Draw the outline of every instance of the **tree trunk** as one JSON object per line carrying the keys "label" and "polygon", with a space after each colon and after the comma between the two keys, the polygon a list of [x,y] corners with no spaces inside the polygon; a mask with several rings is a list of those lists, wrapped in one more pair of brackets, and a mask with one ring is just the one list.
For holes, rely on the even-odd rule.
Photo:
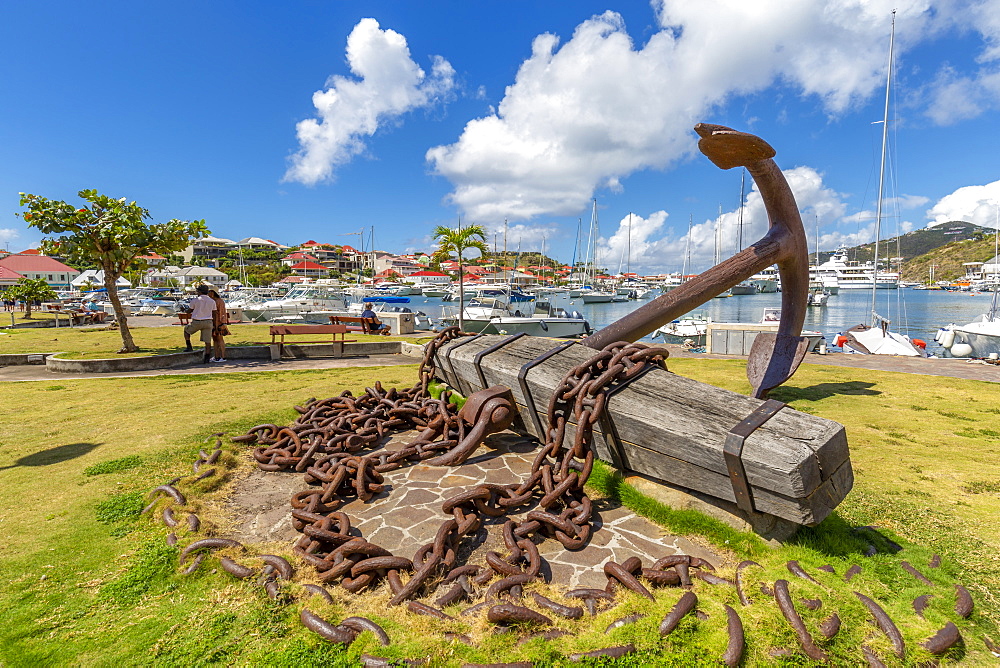
{"label": "tree trunk", "polygon": [[25,312],[24,319],[31,319],[32,299],[25,298]]}
{"label": "tree trunk", "polygon": [[461,250],[459,250],[458,255],[459,277],[459,288],[460,292],[459,299],[459,311],[458,322],[460,331],[464,331],[464,275]]}
{"label": "tree trunk", "polygon": [[123,344],[122,348],[117,352],[122,353],[127,353],[136,352],[138,349],[134,342],[130,331],[128,327],[127,318],[125,311],[118,296],[116,283],[118,276],[114,274],[109,268],[104,267],[104,277],[105,289],[114,309]]}

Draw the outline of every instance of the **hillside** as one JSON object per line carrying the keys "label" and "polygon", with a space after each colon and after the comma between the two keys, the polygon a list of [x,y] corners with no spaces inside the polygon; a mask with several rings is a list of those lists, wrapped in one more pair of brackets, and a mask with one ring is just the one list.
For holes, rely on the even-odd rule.
{"label": "hillside", "polygon": [[[882,240],[879,245],[879,257],[901,258],[906,263],[944,246],[958,242],[989,237],[992,244],[993,230],[963,221],[953,221],[932,227],[912,231],[899,237],[898,246],[896,237]],[[874,243],[868,243],[848,249],[848,258],[861,262],[870,261],[874,256]],[[824,261],[831,256],[831,252],[820,252],[820,260]],[[962,261],[980,261],[984,258],[970,258]]]}
{"label": "hillside", "polygon": [[930,268],[934,266],[934,281],[957,279],[965,275],[966,271],[962,265],[966,262],[987,262],[996,255],[994,235],[990,234],[983,237],[952,242],[904,262],[901,273],[902,280],[908,281],[929,282]]}

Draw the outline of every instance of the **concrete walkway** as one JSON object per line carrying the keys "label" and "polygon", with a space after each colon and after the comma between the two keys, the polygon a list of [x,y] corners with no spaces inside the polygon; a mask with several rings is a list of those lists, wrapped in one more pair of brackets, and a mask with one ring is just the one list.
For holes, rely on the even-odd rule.
{"label": "concrete walkway", "polygon": [[[311,369],[323,369],[366,366],[386,366],[420,363],[418,358],[402,355],[371,355],[372,356],[335,359],[326,358],[285,360],[278,362],[259,360],[234,360],[219,364],[199,365],[169,369],[115,373],[70,374],[49,372],[41,365],[0,367],[0,382],[63,379],[124,377],[187,374],[223,373],[257,371],[277,371]],[[950,377],[1000,383],[1000,366],[988,364],[981,361],[950,358],[920,358],[834,353],[823,355],[813,353],[806,356],[803,364],[826,365]],[[693,353],[678,345],[667,344],[673,358],[746,360],[744,356]],[[176,319],[158,316],[130,317],[130,323],[140,326],[169,326],[177,323]],[[413,338],[426,337],[430,332],[418,332]]]}
{"label": "concrete walkway", "polygon": [[299,370],[389,366],[421,363],[419,358],[398,354],[386,354],[339,358],[289,359],[280,361],[260,360],[233,360],[220,363],[200,364],[177,368],[115,373],[59,373],[48,371],[44,365],[28,365],[0,367],[0,382],[69,380],[103,378],[114,378],[171,375],[191,375],[248,372],[275,372]]}
{"label": "concrete walkway", "polygon": [[[981,361],[953,358],[922,358],[894,356],[835,353],[822,354],[810,353],[804,359],[803,364],[824,365],[949,377],[990,382],[1000,382],[1000,366],[989,364]],[[747,360],[744,356],[721,355],[689,352],[680,346],[668,345],[672,358],[725,359]]]}

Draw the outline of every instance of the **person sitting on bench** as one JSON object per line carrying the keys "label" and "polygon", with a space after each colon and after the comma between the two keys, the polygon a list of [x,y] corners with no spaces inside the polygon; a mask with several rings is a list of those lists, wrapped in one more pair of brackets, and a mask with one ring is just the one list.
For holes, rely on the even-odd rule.
{"label": "person sitting on bench", "polygon": [[366,304],[364,310],[361,312],[360,317],[365,318],[369,318],[373,320],[373,322],[370,326],[371,333],[375,333],[383,329],[387,326],[379,320],[374,311],[372,310],[370,305]]}

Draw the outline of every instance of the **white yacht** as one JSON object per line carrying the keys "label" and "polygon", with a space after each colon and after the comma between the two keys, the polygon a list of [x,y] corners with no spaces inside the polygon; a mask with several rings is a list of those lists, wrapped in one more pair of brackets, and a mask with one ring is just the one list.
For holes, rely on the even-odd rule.
{"label": "white yacht", "polygon": [[749,278],[748,282],[756,286],[758,293],[775,293],[779,291],[780,287],[780,276],[777,268],[773,266],[764,269],[758,273]]}
{"label": "white yacht", "polygon": [[810,275],[817,280],[824,282],[824,286],[833,279],[839,289],[864,289],[871,290],[873,286],[877,289],[898,289],[899,274],[881,269],[876,273],[873,263],[870,261],[863,264],[847,260],[847,252],[846,248],[840,248],[824,263],[810,267]]}
{"label": "white yacht", "polygon": [[243,316],[252,321],[269,321],[279,317],[288,316],[296,316],[319,311],[324,312],[343,311],[348,308],[349,301],[347,296],[338,289],[324,286],[310,285],[300,285],[293,288],[281,298],[265,301],[259,304],[251,304],[243,307]]}
{"label": "white yacht", "polygon": [[591,333],[592,329],[588,321],[578,312],[567,313],[564,309],[552,306],[548,301],[535,301],[533,312],[529,315],[503,315],[492,318],[482,331],[484,333],[513,334],[524,333],[533,336],[560,338],[578,338]]}

